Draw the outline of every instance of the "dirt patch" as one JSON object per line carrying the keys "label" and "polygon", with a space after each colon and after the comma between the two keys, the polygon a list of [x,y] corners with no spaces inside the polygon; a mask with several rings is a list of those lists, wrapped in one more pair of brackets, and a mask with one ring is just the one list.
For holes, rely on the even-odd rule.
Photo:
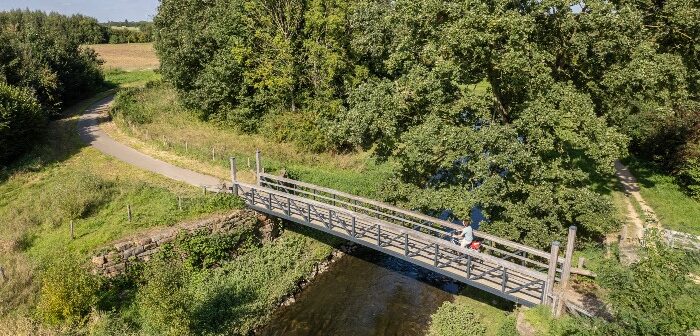
{"label": "dirt patch", "polygon": [[120,69],[128,71],[141,70],[152,70],[160,68],[160,63],[155,51],[152,43],[130,43],[128,44],[107,44],[87,45],[86,47],[91,48],[96,51],[100,58],[104,60],[103,68],[107,70],[114,69]]}

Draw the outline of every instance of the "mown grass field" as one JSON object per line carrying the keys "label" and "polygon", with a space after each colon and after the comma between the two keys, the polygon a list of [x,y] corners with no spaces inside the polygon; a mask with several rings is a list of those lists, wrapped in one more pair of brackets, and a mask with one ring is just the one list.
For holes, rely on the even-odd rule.
{"label": "mown grass field", "polygon": [[127,43],[123,44],[106,44],[86,45],[85,47],[90,48],[96,51],[100,58],[104,60],[103,68],[107,71],[117,69],[128,71],[143,70],[154,70],[160,68],[160,63],[153,47],[153,43]]}
{"label": "mown grass field", "polygon": [[662,226],[669,229],[700,235],[700,202],[688,196],[675,181],[673,177],[662,173],[661,170],[652,163],[644,161],[631,157],[624,161],[638,180],[641,195],[656,213]]}

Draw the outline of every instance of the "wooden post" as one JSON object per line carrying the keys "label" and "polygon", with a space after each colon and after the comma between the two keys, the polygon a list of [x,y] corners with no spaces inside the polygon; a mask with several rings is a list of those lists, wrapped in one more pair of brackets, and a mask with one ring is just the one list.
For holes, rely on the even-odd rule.
{"label": "wooden post", "polygon": [[131,222],[132,220],[132,212],[130,204],[127,205],[127,209],[128,221]]}
{"label": "wooden post", "polygon": [[565,296],[564,294],[568,288],[570,276],[572,260],[573,256],[576,233],[577,229],[576,226],[570,226],[569,229],[564,263],[562,267],[561,281],[560,286],[560,292],[559,297],[556,304],[554,308],[555,316],[559,317],[563,313]]}
{"label": "wooden post", "polygon": [[178,196],[178,207],[181,212],[182,210],[182,197],[180,196]]}
{"label": "wooden post", "polygon": [[74,222],[72,219],[70,222],[70,239],[73,240],[74,238]]}
{"label": "wooden post", "polygon": [[247,160],[247,167],[250,169],[251,168],[250,157],[248,157]]}
{"label": "wooden post", "polygon": [[236,196],[238,196],[237,175],[236,157],[230,157],[230,170],[232,182],[232,193]]}
{"label": "wooden post", "polygon": [[261,156],[259,148],[258,150],[256,150],[255,158],[256,160],[256,180],[258,185],[261,185],[260,177],[259,175],[261,172]]}
{"label": "wooden post", "polygon": [[188,143],[189,142],[185,141],[185,151],[187,154],[188,150]]}
{"label": "wooden post", "polygon": [[206,195],[207,191],[207,186],[203,186],[203,195]]}
{"label": "wooden post", "polygon": [[553,291],[554,283],[556,274],[556,270],[558,263],[558,259],[560,244],[558,241],[554,241],[551,246],[551,250],[549,260],[547,281],[545,287],[545,292],[542,299],[542,304],[549,305],[554,305],[549,300],[549,296]]}
{"label": "wooden post", "polygon": [[561,280],[561,284],[562,288],[568,287],[568,282],[570,277],[570,273],[573,255],[576,235],[577,227],[572,225],[569,229],[566,248],[564,264],[562,270]]}

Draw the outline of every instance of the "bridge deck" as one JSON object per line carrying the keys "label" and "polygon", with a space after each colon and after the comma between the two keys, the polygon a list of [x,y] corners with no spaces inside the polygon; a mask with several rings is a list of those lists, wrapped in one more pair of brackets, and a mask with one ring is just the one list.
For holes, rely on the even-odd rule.
{"label": "bridge deck", "polygon": [[566,271],[566,259],[558,256],[558,242],[552,252],[546,252],[477,231],[474,236],[484,241],[482,251],[463,248],[446,238],[456,229],[462,229],[459,225],[386,204],[314,185],[263,173],[258,170],[258,185],[246,184],[236,180],[235,164],[232,159],[233,192],[245,200],[248,207],[271,215],[308,226],[405,260],[456,280],[523,305],[551,304],[553,288]]}

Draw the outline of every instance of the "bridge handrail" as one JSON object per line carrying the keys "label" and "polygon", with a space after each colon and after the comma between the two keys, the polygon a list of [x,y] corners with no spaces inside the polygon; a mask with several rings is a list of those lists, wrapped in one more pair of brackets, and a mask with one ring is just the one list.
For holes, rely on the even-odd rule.
{"label": "bridge handrail", "polygon": [[272,189],[240,182],[236,180],[236,185],[240,186],[237,190],[242,191],[241,187],[253,190],[261,190],[267,193],[291,199],[295,201],[302,202],[311,203],[315,206],[325,207],[343,215],[360,219],[368,223],[380,222],[382,226],[387,227],[399,232],[404,233],[409,230],[412,235],[416,235],[430,242],[472,257],[493,263],[504,268],[524,274],[539,280],[547,281],[547,274],[517,264],[509,261],[474,250],[462,247],[419,231],[375,218],[359,213],[353,212],[346,209],[310,199],[282,192]]}
{"label": "bridge handrail", "polygon": [[[261,172],[259,176],[263,178],[275,180],[307,188],[314,189],[327,193],[336,195],[376,206],[436,224],[458,230],[462,230],[462,226],[441,219],[426,215],[413,211],[399,208],[386,203],[369,199],[328,188],[319,186],[312,184],[281,177]],[[473,236],[487,240],[522,251],[547,259],[551,258],[549,253],[532,247],[508,240],[480,231],[475,231]],[[563,264],[564,258],[559,256],[557,262]]]}

